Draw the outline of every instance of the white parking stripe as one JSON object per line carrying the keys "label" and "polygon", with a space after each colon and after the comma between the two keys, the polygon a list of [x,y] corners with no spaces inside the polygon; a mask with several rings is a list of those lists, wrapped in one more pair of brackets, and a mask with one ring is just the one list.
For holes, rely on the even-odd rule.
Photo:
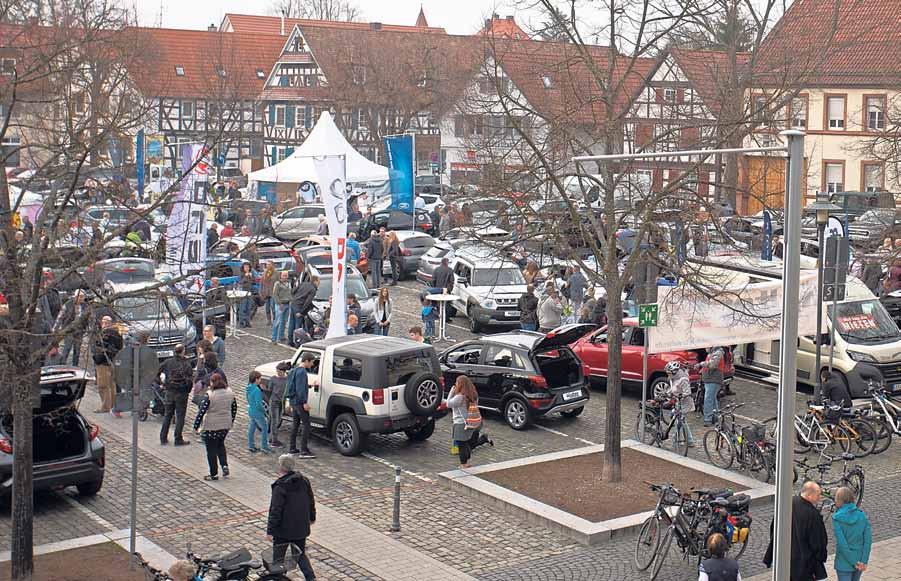
{"label": "white parking stripe", "polygon": [[[387,460],[374,455],[368,452],[362,452],[361,455],[369,459],[393,468],[398,467]],[[402,468],[400,472],[407,474],[425,482],[431,483],[433,480],[423,475]]]}

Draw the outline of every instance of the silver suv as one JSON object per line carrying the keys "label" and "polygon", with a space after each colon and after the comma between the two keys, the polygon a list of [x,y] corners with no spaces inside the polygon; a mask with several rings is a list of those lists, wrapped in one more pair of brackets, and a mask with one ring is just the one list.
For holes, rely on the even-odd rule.
{"label": "silver suv", "polygon": [[[353,335],[310,342],[298,348],[290,363],[298,365],[303,354],[312,354],[315,364],[308,370],[310,387],[308,399],[312,426],[326,430],[331,434],[335,447],[342,455],[355,456],[363,451],[369,433],[388,434],[402,432],[412,441],[424,441],[433,434],[436,419],[447,414],[442,402],[443,384],[440,366],[434,347],[402,338],[368,335]],[[266,380],[274,375],[280,360],[256,367]]]}

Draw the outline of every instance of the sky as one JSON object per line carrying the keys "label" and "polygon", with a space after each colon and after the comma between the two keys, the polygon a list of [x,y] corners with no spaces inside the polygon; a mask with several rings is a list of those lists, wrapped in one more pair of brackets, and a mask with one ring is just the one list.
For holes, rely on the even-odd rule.
{"label": "sky", "polygon": [[[503,16],[513,14],[524,27],[529,21],[529,14],[514,9],[515,0],[357,0],[356,4],[361,8],[364,21],[379,21],[384,23],[410,25],[414,24],[421,5],[431,26],[444,27],[451,34],[471,34],[480,30],[485,18],[496,12]],[[219,25],[225,13],[268,14],[271,0],[135,0],[141,26],[158,26],[162,7],[162,26],[168,28],[204,29],[211,24]]]}

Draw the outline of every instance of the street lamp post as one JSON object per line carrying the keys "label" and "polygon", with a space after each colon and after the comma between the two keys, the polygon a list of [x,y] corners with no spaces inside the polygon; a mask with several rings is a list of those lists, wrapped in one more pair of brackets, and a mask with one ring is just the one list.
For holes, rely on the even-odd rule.
{"label": "street lamp post", "polygon": [[816,317],[815,352],[815,369],[816,377],[814,395],[814,401],[820,405],[822,398],[822,386],[823,380],[821,370],[822,333],[823,298],[824,290],[825,236],[825,228],[831,211],[842,209],[831,203],[827,192],[818,192],[815,202],[807,207],[815,212],[818,235],[818,243],[819,247],[818,258],[818,271]]}

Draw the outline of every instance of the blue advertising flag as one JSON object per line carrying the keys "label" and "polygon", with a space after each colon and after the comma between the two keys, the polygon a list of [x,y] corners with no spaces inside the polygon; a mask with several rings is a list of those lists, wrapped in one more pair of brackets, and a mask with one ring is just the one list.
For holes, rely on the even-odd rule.
{"label": "blue advertising flag", "polygon": [[765,210],[763,214],[763,232],[762,259],[770,262],[773,258],[772,238],[773,232],[771,216],[769,211]]}
{"label": "blue advertising flag", "polygon": [[392,199],[391,208],[412,214],[414,209],[414,154],[413,137],[408,135],[385,137],[386,152],[388,160],[389,176]]}
{"label": "blue advertising flag", "polygon": [[137,133],[135,151],[136,149],[136,163],[138,187],[137,190],[139,201],[143,203],[145,177],[145,137],[144,130],[140,129]]}

